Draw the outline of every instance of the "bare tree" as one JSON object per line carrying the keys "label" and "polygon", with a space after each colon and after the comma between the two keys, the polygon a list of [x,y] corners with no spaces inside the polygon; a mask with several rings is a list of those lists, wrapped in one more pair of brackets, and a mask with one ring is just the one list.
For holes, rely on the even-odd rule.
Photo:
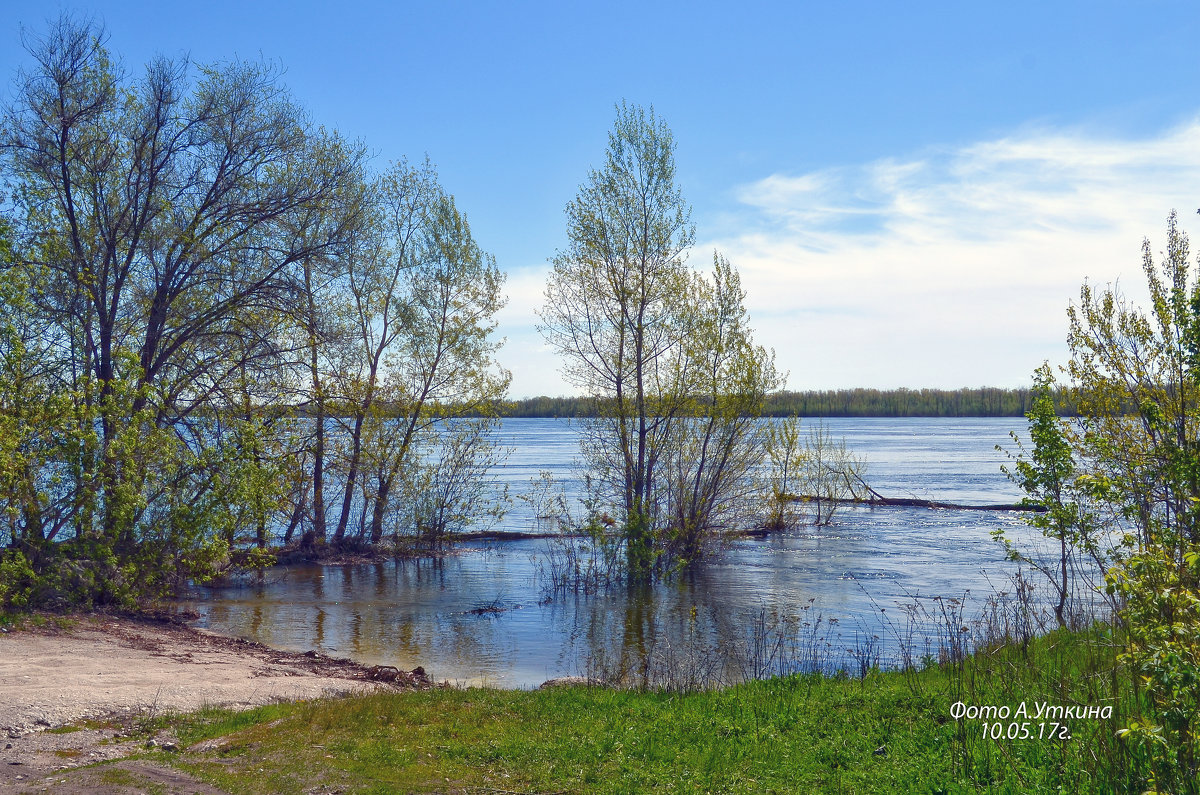
{"label": "bare tree", "polygon": [[844,438],[835,439],[825,424],[819,423],[802,436],[801,420],[794,416],[773,422],[764,430],[763,445],[770,465],[766,478],[766,491],[769,497],[761,524],[769,530],[781,530],[792,526],[800,521],[804,513],[809,513],[814,524],[829,525],[839,507],[847,501],[859,499],[873,493],[865,483],[866,461],[847,448]]}

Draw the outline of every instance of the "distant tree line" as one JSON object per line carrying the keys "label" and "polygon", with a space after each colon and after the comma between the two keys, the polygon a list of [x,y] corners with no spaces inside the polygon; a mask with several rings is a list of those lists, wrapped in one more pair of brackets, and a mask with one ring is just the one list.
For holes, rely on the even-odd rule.
{"label": "distant tree line", "polygon": [[[1022,417],[1032,409],[1033,391],[1027,388],[1010,389],[983,387],[952,390],[932,389],[901,389],[887,390],[858,388],[837,390],[781,391],[766,396],[761,416],[780,417],[793,416],[826,418],[835,417]],[[497,408],[497,413],[504,417],[518,418],[571,417],[594,417],[599,412],[600,403],[592,397],[555,397],[539,396],[506,402]],[[1074,404],[1069,394],[1064,389],[1053,389],[1052,398],[1058,416],[1075,416]]]}
{"label": "distant tree line", "polygon": [[[1031,407],[1031,390],[1027,388],[1009,389],[990,387],[950,389],[900,389],[887,390],[861,388],[836,390],[784,391],[768,396],[765,412],[768,416],[843,417],[1023,417]],[[1059,394],[1058,406],[1065,412],[1067,408],[1065,399]]]}

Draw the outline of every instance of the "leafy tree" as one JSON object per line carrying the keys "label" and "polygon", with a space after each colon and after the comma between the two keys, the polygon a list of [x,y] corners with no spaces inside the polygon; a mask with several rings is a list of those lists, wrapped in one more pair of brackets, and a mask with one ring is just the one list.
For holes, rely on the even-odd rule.
{"label": "leafy tree", "polygon": [[688,270],[684,258],[695,237],[689,209],[675,183],[674,142],[669,128],[650,110],[620,104],[602,169],[595,169],[566,210],[569,246],[555,257],[541,315],[543,336],[563,355],[566,379],[594,399],[597,416],[584,425],[582,448],[594,504],[605,519],[611,510],[622,530],[629,576],[649,577],[662,551],[672,551],[682,563],[699,555],[701,539],[721,525],[754,460],[754,431],[742,419],[758,414],[764,392],[777,386],[771,354],[750,344],[741,290],[733,269],[718,255],[711,281]]}
{"label": "leafy tree", "polygon": [[[290,318],[294,323],[295,348],[303,353],[302,361],[297,362],[301,371],[298,406],[303,408],[308,417],[306,440],[307,481],[311,488],[311,513],[299,545],[309,551],[327,541],[327,516],[331,489],[327,489],[327,480],[335,466],[335,440],[331,435],[331,421],[340,403],[336,383],[347,364],[353,342],[353,320],[346,308],[345,283],[354,265],[371,245],[369,198],[364,180],[360,178],[347,184],[344,200],[355,209],[353,225],[346,228],[343,243],[316,256],[303,258],[296,271],[297,302]],[[327,227],[338,221],[316,212],[300,233],[318,240],[329,237],[335,232]],[[345,527],[339,524],[336,540],[340,540]],[[351,481],[346,490],[352,494],[354,485]]]}
{"label": "leafy tree", "polygon": [[564,355],[564,374],[571,383],[598,398],[606,398],[604,415],[585,425],[584,452],[594,485],[605,500],[613,503],[623,527],[630,573],[641,578],[649,573],[653,560],[653,535],[657,523],[656,470],[667,448],[670,424],[678,416],[682,397],[672,376],[689,327],[683,305],[690,279],[683,258],[694,238],[689,209],[675,184],[674,143],[668,127],[651,112],[621,104],[611,133],[604,168],[594,171],[566,210],[569,248],[554,259],[542,315],[544,336]]}
{"label": "leafy tree", "polygon": [[1068,370],[1075,383],[1074,393],[1084,429],[1079,445],[1089,462],[1095,488],[1122,509],[1135,528],[1139,545],[1170,543],[1177,546],[1200,541],[1200,518],[1192,498],[1200,496],[1200,472],[1194,460],[1200,429],[1200,384],[1197,380],[1197,312],[1200,308],[1200,297],[1189,268],[1189,244],[1172,213],[1168,226],[1168,246],[1162,263],[1156,265],[1149,241],[1143,244],[1143,268],[1152,301],[1149,315],[1114,289],[1098,291],[1084,285],[1079,306],[1071,308],[1069,342],[1072,354]]}
{"label": "leafy tree", "polygon": [[384,526],[419,496],[422,508],[412,524],[434,539],[496,509],[479,498],[480,470],[495,461],[488,419],[510,376],[496,362],[495,315],[502,305],[503,274],[475,242],[465,218],[429,167],[399,165],[375,181],[366,178],[364,148],[309,124],[268,65],[240,62],[197,67],[157,57],[139,79],[128,79],[109,56],[102,29],[64,14],[44,36],[25,39],[36,66],[21,74],[0,135],[5,175],[14,187],[14,225],[0,225],[0,305],[0,537],[7,541],[5,601],[132,602],[165,594],[186,580],[202,580],[231,565],[262,565],[275,529],[311,548],[330,539],[344,544],[350,536],[379,543]]}
{"label": "leafy tree", "polygon": [[775,369],[773,353],[752,344],[739,275],[724,257],[715,253],[711,278],[695,277],[689,307],[695,314],[683,347],[685,353],[678,379],[687,385],[680,390],[687,397],[680,418],[672,428],[675,439],[664,461],[665,521],[671,536],[666,540],[667,552],[681,564],[701,559],[714,532],[737,530],[753,523],[759,485],[755,473],[763,457],[763,427],[758,419],[766,394],[780,387],[782,379]]}
{"label": "leafy tree", "polygon": [[[419,489],[417,484],[459,484],[438,494],[459,493],[464,471],[476,476],[484,462],[494,462],[488,419],[502,399],[510,377],[496,362],[495,315],[503,305],[503,274],[474,240],[469,226],[428,161],[414,166],[402,160],[368,181],[349,184],[343,203],[355,208],[354,225],[347,228],[343,243],[301,263],[297,269],[294,308],[283,318],[286,358],[296,386],[289,396],[304,413],[291,424],[297,452],[289,457],[286,540],[301,526],[300,548],[311,552],[328,542],[334,549],[361,544],[379,545],[390,527],[396,539],[421,527],[442,527],[427,539],[497,512],[497,507],[477,494],[469,508],[439,515],[455,517],[444,523],[413,522],[414,499],[426,505],[432,492]],[[313,223],[308,234],[325,235],[323,223]]]}
{"label": "leafy tree", "polygon": [[1069,433],[1055,413],[1053,396],[1054,376],[1047,363],[1034,373],[1033,405],[1027,415],[1032,450],[1026,450],[1016,433],[1010,434],[1018,450],[1013,468],[1001,468],[1026,493],[1021,503],[1043,510],[1025,515],[1025,522],[1040,531],[1044,536],[1057,542],[1057,559],[1047,560],[1041,555],[1020,548],[999,529],[992,536],[1004,543],[1009,559],[1026,563],[1045,576],[1055,591],[1054,611],[1059,626],[1067,626],[1067,605],[1072,593],[1072,585],[1078,578],[1078,555],[1084,554],[1101,576],[1107,571],[1112,551],[1106,543],[1106,533],[1089,495],[1088,479],[1078,468]]}
{"label": "leafy tree", "polygon": [[[72,544],[55,546],[51,556],[77,561],[63,567],[46,560],[41,571],[58,571],[75,583],[59,595],[68,600],[126,602],[160,593],[182,577],[206,577],[227,562],[229,535],[217,529],[225,520],[212,512],[240,479],[264,474],[242,465],[250,435],[218,429],[216,417],[229,408],[237,384],[277,366],[279,346],[269,321],[291,305],[297,269],[339,247],[356,209],[341,201],[358,176],[361,153],[342,146],[331,136],[312,130],[269,66],[240,62],[203,67],[159,57],[135,80],[127,79],[108,54],[102,29],[63,15],[44,36],[25,39],[35,66],[20,73],[13,103],[4,113],[2,145],[7,176],[15,187],[16,234],[27,321],[38,326],[46,394],[60,397],[37,427],[71,431],[57,437],[59,448],[27,472],[28,483],[62,484],[66,498],[27,499],[20,532],[27,537],[69,521]],[[304,233],[319,223],[324,235]]]}
{"label": "leafy tree", "polygon": [[[430,165],[414,170],[402,162],[384,177],[380,191],[384,209],[384,243],[378,260],[363,261],[356,296],[360,371],[367,390],[359,393],[353,421],[362,414],[369,443],[363,445],[372,480],[366,492],[371,514],[365,528],[371,543],[378,543],[397,496],[406,499],[404,484],[431,483],[437,487],[422,495],[422,505],[435,505],[439,521],[421,520],[410,526],[433,529],[426,540],[436,541],[443,532],[495,513],[495,508],[463,483],[463,478],[477,478],[496,452],[487,435],[494,405],[502,399],[511,376],[494,358],[502,342],[494,339],[495,315],[503,307],[503,274],[473,238],[466,218],[439,185]],[[386,377],[378,370],[381,357],[386,368]],[[469,491],[473,497],[464,504],[461,495]],[[427,502],[437,493],[441,501]]]}
{"label": "leafy tree", "polygon": [[[1169,218],[1166,253],[1157,264],[1148,240],[1143,244],[1143,266],[1151,301],[1148,312],[1133,304],[1112,288],[1097,291],[1085,284],[1079,305],[1070,309],[1071,386],[1080,414],[1081,431],[1070,439],[1090,494],[1116,508],[1125,520],[1125,558],[1109,571],[1109,588],[1124,605],[1121,615],[1128,639],[1124,657],[1144,689],[1145,711],[1122,732],[1137,759],[1145,761],[1147,783],[1153,791],[1196,791],[1198,750],[1196,723],[1200,713],[1200,376],[1200,291],[1189,263],[1189,244],[1173,212]],[[1065,465],[1055,471],[1060,479],[1067,474]]]}

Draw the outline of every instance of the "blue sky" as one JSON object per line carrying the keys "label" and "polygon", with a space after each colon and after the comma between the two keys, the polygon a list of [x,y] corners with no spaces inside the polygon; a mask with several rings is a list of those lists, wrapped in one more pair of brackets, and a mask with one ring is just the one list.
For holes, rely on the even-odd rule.
{"label": "blue sky", "polygon": [[293,93],[319,123],[367,143],[381,168],[395,158],[430,156],[482,244],[509,274],[509,304],[502,314],[503,363],[514,372],[512,395],[563,394],[557,360],[534,330],[549,258],[565,244],[563,208],[602,156],[617,101],[652,105],[675,131],[680,186],[694,207],[698,243],[690,261],[704,268],[716,246],[741,270],[758,342],[774,348],[791,388],[1024,386],[1042,360],[1065,361],[1066,308],[1085,278],[1139,295],[1141,239],[1162,247],[1167,213],[1176,207],[1186,231],[1200,229],[1200,7],[1193,2],[821,3],[593,3],[554,2],[254,3],[6,2],[0,8],[0,73],[8,79],[23,62],[19,26],[37,31],[62,8],[92,15],[106,23],[112,48],[134,72],[154,53],[187,54],[198,64],[235,57],[278,61]]}

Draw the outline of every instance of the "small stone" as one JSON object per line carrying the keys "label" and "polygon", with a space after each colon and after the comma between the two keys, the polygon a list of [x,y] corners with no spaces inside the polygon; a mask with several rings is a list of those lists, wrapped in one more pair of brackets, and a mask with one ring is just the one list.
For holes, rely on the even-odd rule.
{"label": "small stone", "polygon": [[178,751],[178,745],[173,742],[165,742],[162,744],[162,748],[167,751],[172,752]]}
{"label": "small stone", "polygon": [[875,750],[873,755],[880,756],[887,756],[887,751],[886,746],[881,746]]}
{"label": "small stone", "polygon": [[146,742],[146,747],[153,748],[158,747],[158,743],[155,739],[151,739]]}

